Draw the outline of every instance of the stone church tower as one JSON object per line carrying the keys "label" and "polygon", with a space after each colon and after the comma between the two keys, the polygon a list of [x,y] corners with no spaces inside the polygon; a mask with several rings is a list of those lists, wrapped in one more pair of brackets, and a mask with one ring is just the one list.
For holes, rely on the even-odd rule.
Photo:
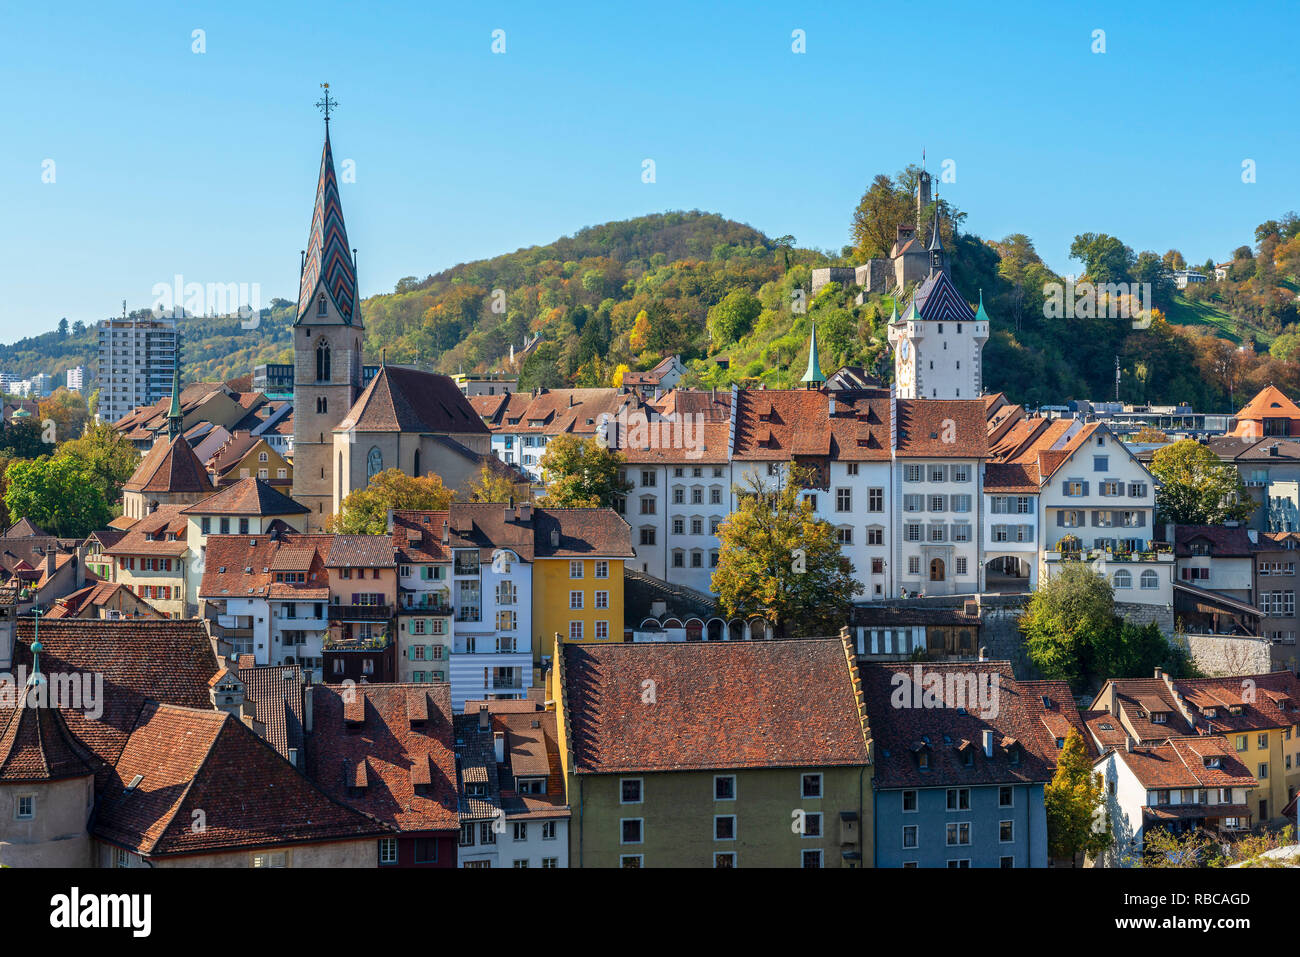
{"label": "stone church tower", "polygon": [[302,263],[297,318],[294,325],[294,458],[292,497],[309,508],[306,531],[319,531],[331,514],[334,471],[332,431],[347,414],[362,391],[364,329],[360,312],[355,258],[348,243],[329,137],[329,112],[308,247]]}

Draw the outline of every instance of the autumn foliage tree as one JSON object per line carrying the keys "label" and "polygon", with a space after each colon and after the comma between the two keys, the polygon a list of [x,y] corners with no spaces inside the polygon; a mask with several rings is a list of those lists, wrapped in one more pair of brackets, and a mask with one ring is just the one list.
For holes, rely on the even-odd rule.
{"label": "autumn foliage tree", "polygon": [[1047,823],[1049,854],[1054,858],[1068,858],[1075,863],[1080,854],[1096,857],[1109,848],[1112,842],[1109,824],[1109,814],[1104,812],[1105,794],[1101,776],[1094,773],[1082,738],[1078,731],[1072,729],[1067,736],[1064,747],[1057,761],[1057,767],[1053,780],[1045,786],[1044,795]]}
{"label": "autumn foliage tree", "polygon": [[1178,524],[1220,524],[1230,520],[1246,520],[1256,508],[1249,498],[1244,483],[1234,465],[1222,462],[1214,452],[1192,439],[1186,439],[1164,446],[1154,453],[1150,469],[1161,484],[1156,493],[1158,520]]}
{"label": "autumn foliage tree", "polygon": [[752,475],[744,486],[737,486],[738,506],[719,527],[719,562],[712,578],[712,587],[729,617],[762,617],[788,637],[837,634],[847,620],[853,598],[864,590],[849,559],[841,552],[833,525],[816,517],[810,502],[799,494],[811,476],[793,467],[786,483],[773,490]]}
{"label": "autumn foliage tree", "polygon": [[445,487],[440,476],[433,474],[418,477],[408,476],[399,469],[391,468],[377,473],[365,488],[352,491],[343,500],[340,513],[330,517],[326,525],[327,531],[337,534],[381,535],[387,533],[387,515],[389,509],[446,510],[452,501],[453,492]]}
{"label": "autumn foliage tree", "polygon": [[618,475],[625,461],[623,455],[602,445],[596,438],[582,439],[568,434],[558,436],[550,441],[539,463],[546,489],[542,504],[551,507],[614,507],[619,497],[631,489],[631,485]]}

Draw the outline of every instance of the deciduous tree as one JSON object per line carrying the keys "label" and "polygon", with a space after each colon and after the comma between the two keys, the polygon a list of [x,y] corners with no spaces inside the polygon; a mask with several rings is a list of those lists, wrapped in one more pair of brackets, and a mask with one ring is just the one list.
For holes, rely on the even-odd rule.
{"label": "deciduous tree", "polygon": [[1221,462],[1214,452],[1194,440],[1184,439],[1155,451],[1150,468],[1161,484],[1156,493],[1157,520],[1179,524],[1220,524],[1229,520],[1244,520],[1252,514],[1255,506],[1249,499],[1244,483],[1233,465]]}
{"label": "deciduous tree", "polygon": [[619,497],[631,489],[631,484],[619,478],[619,472],[624,463],[623,455],[602,445],[595,438],[581,439],[572,435],[560,435],[550,441],[539,463],[546,489],[542,504],[553,507],[614,507]]}
{"label": "deciduous tree", "polygon": [[781,487],[771,488],[752,476],[744,487],[737,487],[739,506],[719,527],[719,563],[712,577],[712,586],[729,617],[762,617],[789,636],[834,635],[846,623],[853,598],[864,591],[848,558],[841,552],[833,525],[816,517],[810,502],[799,494],[809,475],[793,468],[788,480]]}
{"label": "deciduous tree", "polygon": [[1072,729],[1067,736],[1063,750],[1057,760],[1057,767],[1053,780],[1044,787],[1044,802],[1046,810],[1049,854],[1054,858],[1068,858],[1076,864],[1079,855],[1098,856],[1110,847],[1112,841],[1109,824],[1109,813],[1104,811],[1105,793],[1101,776],[1093,772],[1083,739],[1077,730]]}
{"label": "deciduous tree", "polygon": [[391,468],[380,472],[372,478],[366,488],[354,490],[343,499],[340,513],[329,518],[326,530],[338,534],[381,535],[387,533],[387,512],[391,509],[446,510],[452,501],[453,492],[445,487],[440,476],[434,474],[418,477],[408,476],[399,469]]}

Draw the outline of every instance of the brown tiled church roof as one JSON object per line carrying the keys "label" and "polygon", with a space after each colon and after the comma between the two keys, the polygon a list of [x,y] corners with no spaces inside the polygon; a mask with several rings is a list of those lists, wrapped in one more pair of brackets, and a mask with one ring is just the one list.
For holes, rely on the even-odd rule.
{"label": "brown tiled church roof", "polygon": [[471,434],[488,434],[489,430],[480,416],[452,380],[447,376],[401,367],[384,365],[339,426],[338,430],[353,429],[364,432],[397,432]]}
{"label": "brown tiled church roof", "polygon": [[183,492],[206,493],[213,492],[214,488],[207,472],[183,436],[177,436],[168,442],[158,442],[148,452],[133,475],[123,486],[125,491],[150,493]]}

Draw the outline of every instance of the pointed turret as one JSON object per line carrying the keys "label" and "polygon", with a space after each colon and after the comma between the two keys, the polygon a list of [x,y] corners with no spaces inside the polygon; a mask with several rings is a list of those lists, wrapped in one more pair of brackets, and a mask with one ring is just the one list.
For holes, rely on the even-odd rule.
{"label": "pointed turret", "polygon": [[982,287],[979,292],[979,304],[975,316],[976,321],[990,322],[990,318],[985,309],[982,296]]}
{"label": "pointed turret", "polygon": [[302,323],[305,317],[325,316],[320,298],[323,294],[332,303],[345,324],[352,324],[359,315],[359,306],[355,262],[350,252],[334,165],[327,123],[309,241],[302,267],[297,318],[297,323]]}
{"label": "pointed turret", "polygon": [[930,258],[931,274],[938,272],[947,272],[946,255],[942,245],[940,223],[939,208],[936,202],[931,239],[928,249]]}
{"label": "pointed turret", "polygon": [[174,360],[174,366],[171,402],[168,414],[168,439],[174,439],[183,433],[183,416],[180,398],[181,389],[180,384],[179,353]]}
{"label": "pointed turret", "polygon": [[809,388],[815,388],[825,383],[826,379],[820,367],[818,353],[815,325],[814,319],[810,339],[808,368],[801,381]]}

